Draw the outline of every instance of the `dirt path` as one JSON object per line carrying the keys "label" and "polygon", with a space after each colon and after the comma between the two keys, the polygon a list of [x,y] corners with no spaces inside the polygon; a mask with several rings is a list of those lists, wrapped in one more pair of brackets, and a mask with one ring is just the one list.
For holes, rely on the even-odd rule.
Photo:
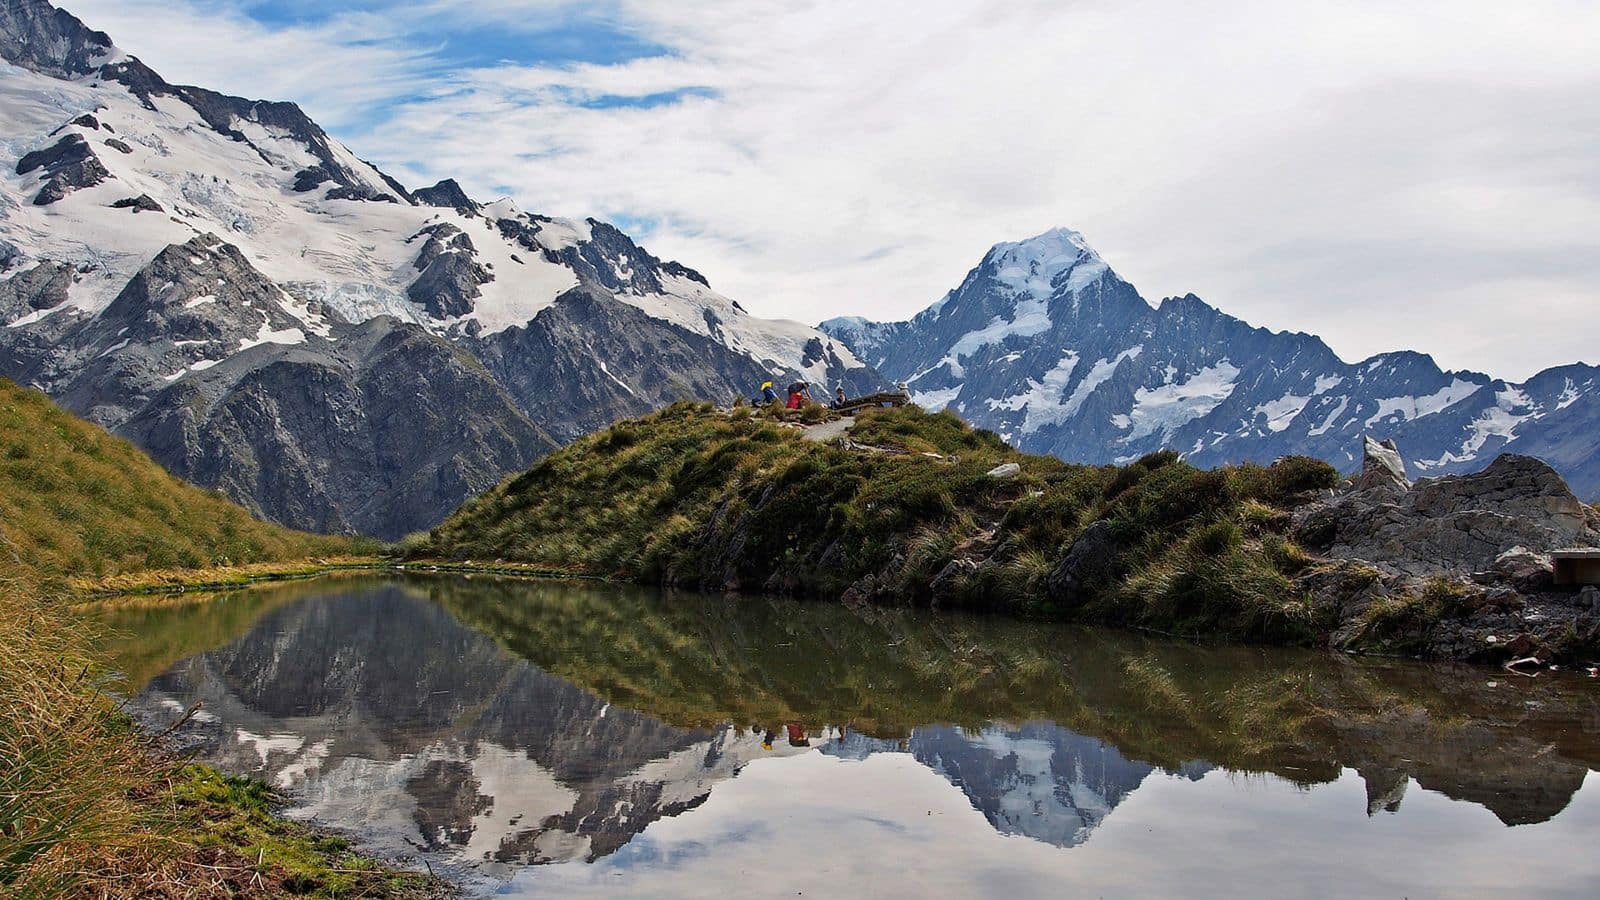
{"label": "dirt path", "polygon": [[855,422],[855,418],[851,415],[839,419],[819,424],[805,429],[802,433],[803,439],[816,442],[827,442],[844,435]]}

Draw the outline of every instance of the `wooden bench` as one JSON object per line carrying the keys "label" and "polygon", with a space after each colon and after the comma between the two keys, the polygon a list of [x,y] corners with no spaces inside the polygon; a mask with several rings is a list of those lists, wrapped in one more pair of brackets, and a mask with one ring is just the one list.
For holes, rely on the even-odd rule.
{"label": "wooden bench", "polygon": [[1600,548],[1576,548],[1551,551],[1551,555],[1554,565],[1553,581],[1557,585],[1600,585]]}
{"label": "wooden bench", "polygon": [[833,411],[841,413],[849,413],[863,408],[887,406],[898,407],[911,403],[909,395],[901,392],[880,392],[858,398],[848,399],[841,405],[828,407]]}

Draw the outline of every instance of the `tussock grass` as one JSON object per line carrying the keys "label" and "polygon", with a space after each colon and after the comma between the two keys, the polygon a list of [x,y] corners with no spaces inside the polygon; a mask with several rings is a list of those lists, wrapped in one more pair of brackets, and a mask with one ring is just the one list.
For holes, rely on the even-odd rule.
{"label": "tussock grass", "polygon": [[91,876],[123,866],[129,859],[160,857],[173,849],[152,818],[153,809],[139,799],[161,775],[161,766],[139,746],[136,738],[92,680],[93,664],[84,650],[83,636],[12,583],[0,587],[0,722],[0,885],[19,896],[62,896]]}
{"label": "tussock grass", "polygon": [[102,640],[87,623],[64,610],[74,591],[235,584],[274,574],[281,577],[350,563],[347,554],[377,551],[377,544],[300,533],[263,523],[216,493],[199,490],[171,476],[132,446],[57,408],[45,396],[0,379],[0,895],[24,897],[152,897],[275,896],[309,892],[324,896],[422,896],[444,892],[442,884],[358,857],[334,839],[272,817],[251,787],[236,783],[221,792],[204,789],[216,773],[181,766],[149,743],[102,689],[102,673],[91,650]]}
{"label": "tussock grass", "polygon": [[1,558],[40,587],[61,587],[68,576],[108,576],[154,569],[192,569],[377,551],[376,544],[354,545],[349,539],[306,534],[261,522],[217,492],[198,489],[172,476],[134,446],[61,409],[42,394],[0,378],[0,534],[6,538]]}
{"label": "tussock grass", "polygon": [[[781,424],[793,415],[743,409],[727,415],[707,405],[679,404],[576,442],[465,506],[439,527],[406,542],[412,556],[573,566],[604,577],[835,597],[852,588],[881,601],[992,609],[1057,618],[1076,618],[1188,634],[1215,634],[1278,642],[1309,643],[1328,625],[1295,590],[1293,578],[1310,560],[1286,538],[1290,507],[1336,482],[1336,472],[1321,462],[1292,456],[1273,465],[1197,470],[1170,452],[1153,453],[1126,466],[1079,466],[1017,452],[991,433],[972,429],[954,415],[907,408],[862,411],[848,437],[855,447],[809,443]],[[1080,534],[1094,522],[1107,522],[1113,535],[1114,577],[1082,597],[1053,594],[1050,575]],[[1022,468],[1014,479],[991,479],[987,471],[1009,461]]]}

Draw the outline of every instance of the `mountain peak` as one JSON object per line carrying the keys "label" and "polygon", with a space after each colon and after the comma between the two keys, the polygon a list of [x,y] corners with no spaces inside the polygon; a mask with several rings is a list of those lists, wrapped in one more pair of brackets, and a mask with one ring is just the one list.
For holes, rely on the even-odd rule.
{"label": "mountain peak", "polygon": [[1062,227],[1057,227],[1022,241],[997,243],[989,252],[987,258],[994,266],[995,279],[1019,294],[1027,294],[1040,299],[1047,298],[1058,289],[1057,281],[1065,274],[1064,288],[1069,292],[1080,290],[1110,271],[1103,259],[1095,252],[1080,232]]}

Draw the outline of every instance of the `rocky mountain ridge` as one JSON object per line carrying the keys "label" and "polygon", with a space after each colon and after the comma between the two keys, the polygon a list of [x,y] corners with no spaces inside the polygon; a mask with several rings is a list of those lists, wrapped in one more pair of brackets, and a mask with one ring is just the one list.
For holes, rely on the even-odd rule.
{"label": "rocky mountain ridge", "polygon": [[932,409],[948,408],[1028,452],[1049,453],[1071,462],[1126,462],[1152,451],[1173,448],[1201,467],[1246,461],[1267,462],[1289,454],[1313,455],[1349,472],[1358,466],[1360,441],[1369,432],[1393,439],[1405,454],[1412,477],[1473,471],[1504,451],[1537,456],[1554,465],[1583,497],[1600,496],[1600,367],[1578,364],[1550,368],[1519,384],[1480,373],[1443,371],[1425,354],[1402,350],[1347,364],[1316,336],[1255,328],[1190,294],[1152,305],[1111,269],[1079,233],[1058,228],[1021,242],[996,244],[954,290],[909,321],[882,323],[849,317],[820,325],[891,379],[907,383],[920,403]]}
{"label": "rocky mountain ridge", "polygon": [[0,373],[44,390],[74,411],[141,445],[171,471],[200,485],[218,488],[259,515],[296,527],[393,537],[434,523],[462,502],[566,440],[679,399],[727,400],[753,394],[762,380],[800,378],[865,390],[882,381],[833,338],[799,323],[757,319],[688,266],[658,259],[610,224],[525,213],[509,200],[479,203],[449,179],[413,192],[336,142],[293,103],[254,101],[170,82],[45,0],[17,0],[0,10],[0,241]]}

